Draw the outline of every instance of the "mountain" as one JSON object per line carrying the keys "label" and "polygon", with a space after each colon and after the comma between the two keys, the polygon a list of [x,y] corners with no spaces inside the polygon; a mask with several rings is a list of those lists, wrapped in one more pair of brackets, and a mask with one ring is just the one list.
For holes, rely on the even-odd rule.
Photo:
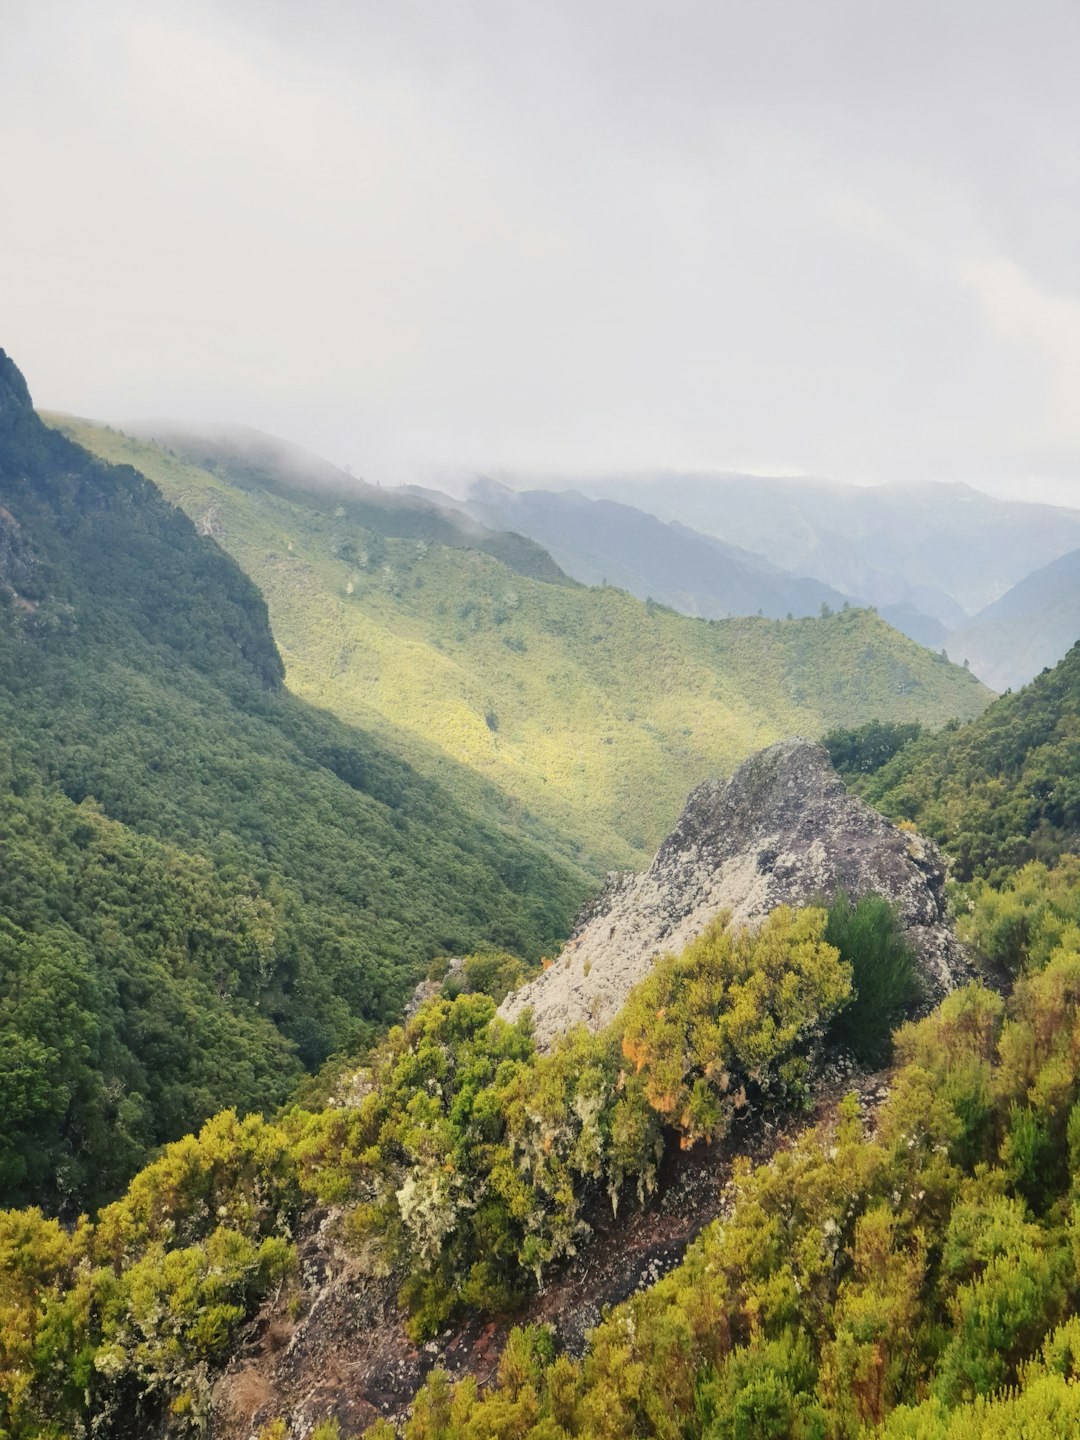
{"label": "mountain", "polygon": [[[376,508],[368,489],[353,503],[341,471],[328,495],[292,485],[272,464],[257,472],[191,435],[176,453],[85,422],[61,421],[68,433],[106,458],[134,463],[236,558],[264,593],[292,688],[344,718],[374,728],[413,762],[450,787],[457,783],[445,765],[462,761],[516,801],[518,822],[560,832],[574,843],[571,858],[599,880],[610,867],[645,865],[702,774],[728,773],[754,749],[790,734],[820,735],[832,727],[881,716],[936,724],[977,714],[990,696],[973,677],[913,644],[870,612],[850,610],[827,619],[706,621],[688,618],[613,588],[590,588],[515,571],[494,554],[391,530],[401,511]],[[429,506],[424,525],[447,527],[448,515]],[[410,525],[420,524],[419,500],[414,497]]]}
{"label": "mountain", "polygon": [[1031,571],[1080,546],[1080,510],[999,500],[961,484],[895,484],[865,487],[813,480],[727,475],[664,475],[655,477],[601,477],[575,483],[589,495],[627,503],[760,554],[787,572],[819,578],[852,597],[882,607],[902,604],[937,619],[950,630],[958,628],[968,616],[996,600]]}
{"label": "mountain", "polygon": [[973,722],[912,740],[873,775],[855,782],[863,795],[887,815],[914,822],[952,855],[960,879],[977,875],[999,880],[1033,858],[1050,863],[1080,847],[1080,644],[1075,644],[1062,661],[1019,691],[1000,697]]}
{"label": "mountain", "polygon": [[1019,688],[1045,668],[1056,665],[1080,636],[1080,548],[1048,564],[1025,578],[947,638],[947,649],[956,661],[968,659],[974,672],[996,691]]}
{"label": "mountain", "polygon": [[[841,609],[851,598],[825,582],[787,573],[761,556],[672,520],[665,522],[635,507],[604,499],[594,500],[578,491],[516,490],[485,477],[471,483],[465,501],[418,487],[407,487],[407,492],[469,515],[489,525],[520,531],[546,547],[568,575],[587,584],[612,583],[643,599],[653,599],[689,615],[711,618],[759,614],[771,617],[818,615],[822,606]],[[880,614],[895,628],[929,648],[940,648],[947,634],[945,625],[907,601],[877,606]]]}
{"label": "mountain", "polygon": [[362,1046],[392,1016],[435,956],[496,944],[536,959],[560,939],[587,886],[583,874],[462,804],[377,741],[289,694],[261,595],[232,559],[133,469],[104,464],[38,420],[19,370],[0,352],[0,999],[0,1094],[6,1126],[0,1149],[0,1199],[27,1198],[69,1210],[114,1191],[160,1142],[182,1135],[227,1103],[257,1109],[281,1101],[304,1065],[315,1067],[333,1050]]}
{"label": "mountain", "polygon": [[822,582],[788,575],[760,557],[674,522],[665,523],[634,507],[609,500],[593,500],[577,491],[515,491],[491,479],[479,479],[472,484],[463,503],[442,499],[489,526],[524,533],[545,547],[566,573],[589,585],[611,583],[642,599],[652,598],[686,614],[709,618],[761,614],[772,617],[817,615],[823,603],[840,609],[846,596]]}

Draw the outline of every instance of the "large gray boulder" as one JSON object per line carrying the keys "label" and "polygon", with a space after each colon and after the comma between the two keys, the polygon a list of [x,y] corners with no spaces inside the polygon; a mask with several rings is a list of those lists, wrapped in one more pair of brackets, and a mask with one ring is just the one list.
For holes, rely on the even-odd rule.
{"label": "large gray boulder", "polygon": [[598,1030],[615,1016],[629,993],[660,954],[682,949],[720,910],[730,910],[733,924],[754,926],[779,904],[801,905],[842,888],[853,898],[876,892],[894,904],[915,952],[928,993],[935,1000],[969,976],[949,921],[944,891],[945,867],[936,845],[915,833],[901,830],[847,790],[822,746],[799,738],[778,743],[749,758],[728,781],[713,780],[698,786],[647,872],[615,876],[598,898],[580,913],[568,943],[551,968],[504,1000],[499,1013],[509,1020],[531,1007],[538,1044],[544,1049],[576,1023]]}

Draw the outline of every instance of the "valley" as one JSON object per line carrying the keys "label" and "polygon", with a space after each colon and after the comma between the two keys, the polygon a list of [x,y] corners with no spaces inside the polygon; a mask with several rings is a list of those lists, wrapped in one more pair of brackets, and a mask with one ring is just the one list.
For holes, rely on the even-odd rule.
{"label": "valley", "polygon": [[839,611],[828,619],[695,621],[611,587],[588,588],[535,574],[535,562],[515,568],[496,554],[444,543],[445,512],[368,487],[352,500],[350,478],[308,457],[306,472],[269,442],[253,453],[214,452],[212,438],[173,436],[165,449],[86,423],[57,419],[65,432],[109,461],[135,464],[233,555],[265,595],[291,689],[347,720],[375,730],[414,764],[452,787],[463,764],[512,798],[515,822],[567,837],[571,861],[599,879],[607,869],[644,864],[703,775],[727,774],[752,751],[792,733],[817,738],[835,725],[885,718],[939,725],[979,714],[991,695],[974,677],[913,643],[867,610]]}
{"label": "valley", "polygon": [[0,373],[0,1440],[1080,1440],[1080,84],[1080,6],[1052,0],[745,3],[278,0],[13,0],[0,31],[0,191],[4,198]]}
{"label": "valley", "polygon": [[[665,1416],[713,1413],[844,1440],[975,1406],[1069,1405],[1054,1359],[1072,1332],[1061,1210],[1080,1074],[1071,1063],[1080,816],[1075,800],[1078,647],[1027,688],[995,700],[975,676],[853,605],[799,618],[694,618],[612,586],[573,581],[537,543],[411,495],[385,494],[267,436],[152,442],[58,416],[45,428],[6,356],[0,390],[0,707],[6,720],[0,791],[0,947],[8,1124],[0,1149],[0,1219],[0,1413],[13,1440],[87,1434],[349,1437],[538,1440],[665,1432]],[[972,1276],[951,1256],[990,1226],[1024,1279],[1032,1311],[1001,1341],[962,1317],[1005,1278]],[[901,1369],[890,1346],[898,1306],[907,1329],[939,1336]]]}

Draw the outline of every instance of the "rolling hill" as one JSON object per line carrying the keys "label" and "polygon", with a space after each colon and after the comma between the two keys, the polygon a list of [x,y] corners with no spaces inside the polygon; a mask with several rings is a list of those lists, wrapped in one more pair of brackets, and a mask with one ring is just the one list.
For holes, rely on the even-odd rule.
{"label": "rolling hill", "polygon": [[[350,499],[351,478],[337,471],[326,489],[295,481],[295,462],[276,464],[272,440],[242,456],[210,437],[171,433],[162,447],[84,421],[56,420],[68,433],[106,459],[134,464],[231,553],[263,591],[292,689],[350,721],[376,729],[415,764],[452,786],[448,762],[463,762],[516,800],[521,816],[572,837],[576,862],[591,873],[645,863],[701,777],[730,771],[753,750],[792,733],[818,736],[833,726],[883,717],[937,724],[978,714],[990,695],[974,677],[912,643],[870,612],[852,609],[827,619],[706,621],[690,619],[611,587],[592,589],[526,574],[489,553],[417,534],[420,510],[410,510],[410,533],[402,534],[398,497],[369,486]],[[428,524],[446,526],[447,515],[428,506]]]}

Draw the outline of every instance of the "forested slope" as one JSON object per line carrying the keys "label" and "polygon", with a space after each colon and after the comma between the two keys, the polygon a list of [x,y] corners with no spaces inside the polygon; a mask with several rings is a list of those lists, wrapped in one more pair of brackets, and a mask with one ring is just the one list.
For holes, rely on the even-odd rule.
{"label": "forested slope", "polygon": [[288,694],[261,596],[229,557],[133,470],[104,465],[37,420],[20,372],[0,354],[0,941],[7,962],[0,973],[0,1097],[7,1121],[0,1194],[64,1204],[107,1193],[160,1141],[180,1135],[226,1103],[255,1108],[276,1103],[301,1063],[316,1065],[333,1049],[358,1046],[399,1009],[404,995],[433,956],[495,943],[535,958],[558,941],[586,888],[581,875],[462,806],[378,742]]}
{"label": "forested slope", "polygon": [[[61,1226],[34,1209],[0,1212],[0,1424],[12,1437],[239,1434],[355,1440],[331,1415],[357,1413],[349,1359],[362,1339],[354,1325],[308,1356],[320,1379],[294,1407],[254,1368],[257,1356],[285,1364],[300,1326],[317,1347],[327,1281],[389,1294],[382,1328],[400,1331],[395,1295],[414,1341],[478,1351],[507,1309],[530,1305],[567,1259],[587,1250],[598,1208],[627,1218],[661,1191],[661,1171],[688,1152],[811,1106],[821,1058],[891,1014],[871,979],[902,963],[894,918],[880,899],[852,910],[841,897],[829,909],[775,910],[755,936],[733,936],[718,924],[652,969],[607,1030],[573,1033],[541,1057],[523,1020],[508,1026],[483,994],[438,997],[382,1041],[323,1110],[241,1119],[227,1111],[167,1150],[93,1221]],[[413,1404],[406,1440],[583,1440],[639,1434],[654,1440],[965,1440],[1023,1432],[1041,1440],[1076,1429],[1080,1309],[1076,1176],[1080,1147],[1080,881],[1073,862],[1052,873],[1032,865],[1000,892],[974,884],[964,911],[965,938],[1018,982],[1010,999],[973,984],[899,1035],[894,1075],[874,1078],[875,1114],[846,1099],[825,1126],[756,1168],[738,1163],[724,1212],[668,1276],[606,1315],[577,1359],[536,1325],[511,1336],[486,1387],[434,1373]],[[261,798],[198,801],[136,734],[129,779],[162,773],[161,793],[191,837],[186,849],[125,827],[43,779],[36,733],[54,723],[57,778],[78,761],[150,831],[155,819],[128,794],[108,728],[141,711],[138,685],[184,682],[204,724],[224,725],[221,675],[231,677],[228,713],[260,727],[235,736],[276,756],[274,735],[290,737],[300,787],[327,770],[296,745],[352,733],[274,690],[274,669],[238,614],[200,662],[196,647],[126,636],[112,585],[61,592],[12,504],[5,513],[5,636],[36,728],[13,729],[5,852],[32,856],[8,867],[5,945],[42,947],[3,1000],[15,1034],[39,1025],[40,1052],[7,1063],[32,1100],[58,1042],[85,976],[133,994],[160,986],[167,1018],[180,1025],[189,995],[227,1039],[212,1080],[240,1087],[289,1057],[273,1026],[259,1023],[269,936],[292,935],[298,966],[290,995],[322,975],[303,966],[305,938],[321,962],[336,893],[298,865],[299,881],[276,867],[295,853],[285,805],[266,828],[260,866],[251,838]],[[1077,693],[1077,650],[1055,671],[970,724],[927,737],[880,725],[853,756],[894,756],[860,783],[888,798],[906,780],[912,807],[928,806],[957,769],[958,800],[976,798],[964,836],[987,871],[1007,840],[1057,853],[1069,842]],[[79,615],[96,600],[115,611],[104,630],[142,663],[122,673],[131,694],[109,709],[76,666]],[[109,1075],[138,1077],[157,1007],[114,1009]],[[38,695],[51,664],[61,679],[95,747],[78,755]],[[366,782],[418,809],[435,789],[384,757]],[[866,617],[850,612],[823,623],[843,664],[857,664]],[[183,1062],[168,1101],[206,1083],[201,1063]],[[106,1029],[93,1019],[77,1031],[72,1073]],[[374,755],[354,740],[331,772]],[[190,731],[174,719],[183,756],[196,771]],[[233,1357],[227,1412],[215,1378]],[[41,962],[56,943],[69,952],[52,973]],[[216,1012],[196,988],[208,980],[223,1004]],[[27,1163],[18,1178],[28,1192],[43,1179]],[[228,816],[232,830],[220,840],[208,817]],[[100,471],[103,479],[141,485],[129,472]],[[249,1070],[229,1072],[242,1040]]]}
{"label": "forested slope", "polygon": [[862,793],[888,815],[909,819],[945,846],[955,861],[959,879],[978,875],[1000,878],[1032,858],[1052,862],[1063,852],[1080,848],[1080,647],[1077,643],[1054,669],[1044,672],[1022,690],[1000,697],[974,722],[911,740],[885,765],[858,785]]}
{"label": "forested slope", "polygon": [[[538,580],[534,560],[513,570],[501,557],[413,533],[421,515],[367,487],[351,500],[349,476],[317,470],[302,477],[267,450],[216,448],[212,439],[170,437],[177,454],[84,422],[60,421],[70,434],[108,458],[136,464],[234,555],[265,595],[292,689],[344,717],[376,728],[413,760],[454,788],[462,778],[447,762],[465,763],[515,799],[532,822],[573,838],[579,863],[598,877],[613,864],[642,868],[678,813],[687,794],[704,776],[728,773],[751,752],[791,733],[816,737],[833,726],[881,717],[937,725],[978,714],[990,695],[972,676],[916,645],[869,611],[849,610],[826,619],[701,621],[635,599],[623,591]],[[447,526],[447,515],[432,509],[431,525]]]}

